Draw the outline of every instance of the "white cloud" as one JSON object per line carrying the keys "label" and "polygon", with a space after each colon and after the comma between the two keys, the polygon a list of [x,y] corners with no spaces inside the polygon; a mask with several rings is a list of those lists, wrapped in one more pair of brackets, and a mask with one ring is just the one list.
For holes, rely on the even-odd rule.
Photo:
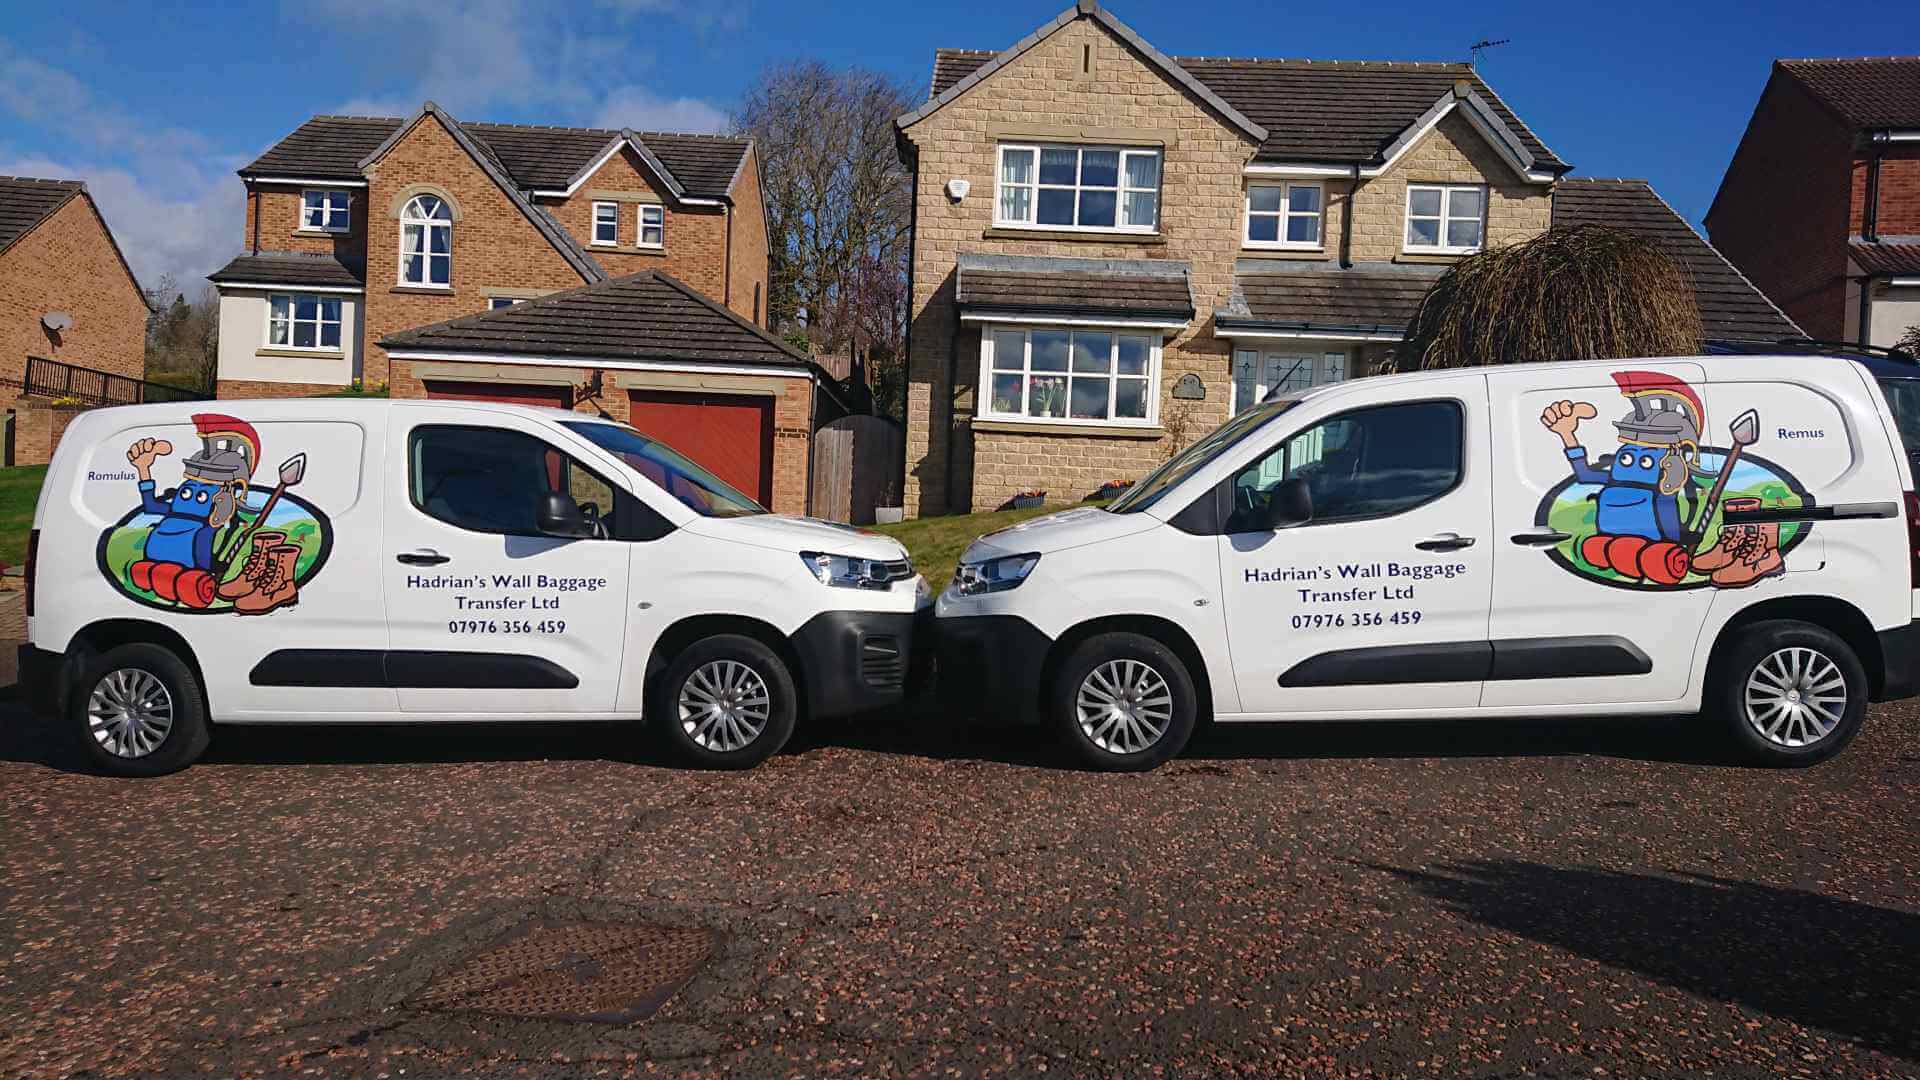
{"label": "white cloud", "polygon": [[244,247],[244,197],[242,185],[228,172],[202,172],[193,183],[163,188],[125,168],[97,162],[64,160],[32,156],[0,158],[0,174],[83,179],[142,287],[155,287],[164,275],[173,274],[179,289],[193,296],[204,284],[204,276],[221,266]]}
{"label": "white cloud", "polygon": [[716,133],[728,130],[729,118],[725,111],[704,100],[690,97],[665,98],[643,87],[625,86],[611,91],[601,102],[589,122],[594,127],[698,133]]}

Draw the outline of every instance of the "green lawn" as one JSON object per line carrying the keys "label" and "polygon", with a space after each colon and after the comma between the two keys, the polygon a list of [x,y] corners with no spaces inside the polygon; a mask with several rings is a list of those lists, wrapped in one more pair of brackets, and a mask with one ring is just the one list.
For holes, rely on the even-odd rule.
{"label": "green lawn", "polygon": [[936,592],[944,588],[965,548],[977,537],[1006,527],[1020,521],[1065,509],[1059,505],[1035,509],[1000,511],[969,515],[925,517],[894,524],[872,526],[873,530],[895,538],[907,547],[916,569],[923,574]]}
{"label": "green lawn", "polygon": [[48,466],[41,465],[0,468],[0,563],[15,565],[24,562],[27,542],[38,495]]}

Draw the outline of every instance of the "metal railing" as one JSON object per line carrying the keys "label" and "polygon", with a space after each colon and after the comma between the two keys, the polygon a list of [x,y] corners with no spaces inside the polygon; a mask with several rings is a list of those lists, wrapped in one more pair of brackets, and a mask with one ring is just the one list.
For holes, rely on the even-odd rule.
{"label": "metal railing", "polygon": [[26,394],[58,398],[74,398],[89,404],[108,405],[205,400],[211,396],[200,392],[68,364],[37,356],[28,356],[23,387]]}

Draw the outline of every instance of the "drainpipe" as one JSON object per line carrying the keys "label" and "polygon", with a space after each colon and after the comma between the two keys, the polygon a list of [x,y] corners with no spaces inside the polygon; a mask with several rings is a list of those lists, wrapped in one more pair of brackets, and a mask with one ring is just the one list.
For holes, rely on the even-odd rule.
{"label": "drainpipe", "polygon": [[723,305],[731,311],[731,262],[734,207],[728,206],[722,209],[725,220],[725,252],[723,256]]}
{"label": "drainpipe", "polygon": [[248,195],[252,204],[253,234],[251,241],[251,254],[259,255],[261,230],[260,219],[260,194],[257,186],[249,182],[248,186],[249,190]]}
{"label": "drainpipe", "polygon": [[1352,165],[1352,178],[1347,202],[1343,214],[1341,244],[1339,265],[1343,269],[1351,269],[1353,264],[1351,258],[1351,228],[1354,216],[1355,201],[1358,191],[1362,184],[1359,165]]}
{"label": "drainpipe", "polygon": [[[1885,149],[1889,136],[1888,131],[1878,131],[1871,135],[1874,152],[1868,163],[1861,224],[1861,240],[1866,243],[1878,243],[1877,225],[1880,178]],[[1858,342],[1862,347],[1869,346],[1871,337],[1870,320],[1872,300],[1872,275],[1863,275],[1860,280],[1858,304]]]}

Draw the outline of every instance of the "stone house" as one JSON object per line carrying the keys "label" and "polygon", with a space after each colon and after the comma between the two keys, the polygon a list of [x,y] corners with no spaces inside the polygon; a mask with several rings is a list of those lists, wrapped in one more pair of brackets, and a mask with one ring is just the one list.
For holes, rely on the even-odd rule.
{"label": "stone house", "polygon": [[1920,56],[1776,61],[1705,219],[1711,241],[1814,338],[1883,347],[1895,344],[1910,326],[1920,325]]}
{"label": "stone house", "polygon": [[[312,117],[239,172],[247,191],[244,252],[210,277],[221,294],[220,397],[296,396],[386,385],[393,396],[505,400],[603,412],[680,447],[728,447],[710,463],[750,495],[779,510],[804,510],[813,428],[843,411],[824,371],[764,333],[769,243],[757,159],[751,140],[716,136],[462,122],[431,102],[406,118]],[[587,309],[610,304],[619,339],[571,333]],[[694,327],[717,335],[706,342],[672,343],[655,330]],[[445,325],[474,326],[459,341],[416,332]],[[536,301],[580,294],[588,299],[549,304]],[[498,347],[476,347],[490,333]]]}
{"label": "stone house", "polygon": [[[915,172],[906,479],[909,514],[994,510],[1022,491],[1044,490],[1050,503],[1077,502],[1109,480],[1135,480],[1177,449],[1273,391],[1362,376],[1387,357],[1435,275],[1468,253],[1533,237],[1550,226],[1565,165],[1467,64],[1222,59],[1165,55],[1092,0],[1083,0],[1005,51],[938,50],[928,102],[897,120],[902,155]],[[1590,199],[1589,207],[1627,227],[1686,227],[1646,188],[1661,215],[1638,200]],[[1696,283],[1769,309],[1767,332],[1798,333],[1714,255],[1720,270]]]}
{"label": "stone house", "polygon": [[[45,464],[71,415],[70,398],[92,404],[141,401],[146,324],[149,310],[145,296],[83,181],[6,177],[0,179],[0,381],[18,394],[8,408],[5,464]],[[29,358],[36,368],[29,386]]]}

